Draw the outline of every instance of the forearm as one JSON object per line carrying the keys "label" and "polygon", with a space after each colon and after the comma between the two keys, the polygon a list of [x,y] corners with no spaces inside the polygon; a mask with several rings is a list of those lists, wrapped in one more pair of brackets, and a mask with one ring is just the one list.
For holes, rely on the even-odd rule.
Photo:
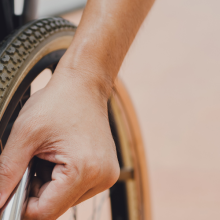
{"label": "forearm", "polygon": [[88,73],[92,76],[90,77],[99,79],[99,83],[107,89],[104,92],[108,94],[111,87],[118,72],[124,58],[139,28],[150,9],[154,0],[88,0],[87,4],[77,31],[73,41],[65,57],[65,66],[71,69]]}

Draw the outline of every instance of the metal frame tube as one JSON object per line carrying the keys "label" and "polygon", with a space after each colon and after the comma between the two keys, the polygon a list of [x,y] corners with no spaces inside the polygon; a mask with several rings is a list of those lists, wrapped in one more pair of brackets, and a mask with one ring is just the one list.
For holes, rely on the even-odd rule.
{"label": "metal frame tube", "polygon": [[23,24],[24,24],[31,21],[35,19],[37,19],[37,12],[38,0],[25,0],[24,4],[24,8],[22,17],[23,19],[22,18]]}

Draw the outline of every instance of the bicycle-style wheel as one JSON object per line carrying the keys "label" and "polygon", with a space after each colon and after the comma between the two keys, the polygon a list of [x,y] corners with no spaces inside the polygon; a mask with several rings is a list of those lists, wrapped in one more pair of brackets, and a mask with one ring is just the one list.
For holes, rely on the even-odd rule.
{"label": "bicycle-style wheel", "polygon": [[[103,219],[108,220],[150,220],[150,204],[148,186],[147,173],[144,150],[136,117],[132,105],[126,92],[121,82],[117,82],[112,96],[109,101],[109,119],[113,137],[115,141],[121,170],[120,177],[118,181],[112,188],[73,208],[59,218],[69,220],[85,220],[89,219],[93,220]],[[0,120],[1,118],[0,129],[1,149],[2,151],[6,143],[12,127],[21,109],[30,96],[31,84],[40,73],[45,69],[49,69],[53,72],[57,64],[70,44],[77,28],[69,22],[61,18],[56,17],[34,21],[26,25],[12,34],[4,41],[0,44]],[[87,216],[85,216],[85,206],[87,211]]]}

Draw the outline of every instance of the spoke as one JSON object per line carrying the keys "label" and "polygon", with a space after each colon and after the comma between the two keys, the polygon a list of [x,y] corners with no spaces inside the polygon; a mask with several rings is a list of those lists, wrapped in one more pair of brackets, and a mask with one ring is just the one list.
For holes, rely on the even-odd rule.
{"label": "spoke", "polygon": [[23,104],[21,99],[20,102],[19,100],[21,109],[23,108]]}
{"label": "spoke", "polygon": [[57,66],[57,64],[55,64],[51,65],[50,67],[47,67],[51,70],[52,74],[53,74]]}
{"label": "spoke", "polygon": [[76,220],[77,220],[77,206],[74,206],[73,209],[73,219]]}
{"label": "spoke", "polygon": [[98,205],[96,207],[96,196],[92,199],[94,199],[93,202],[93,211],[92,215],[87,219],[90,220],[99,220],[101,215],[101,211],[104,204],[106,200],[110,197],[110,193],[105,193],[107,192],[103,193],[103,195]]}
{"label": "spoke", "polygon": [[22,100],[26,100],[25,101],[30,98],[30,95],[26,94],[22,97],[21,101]]}
{"label": "spoke", "polygon": [[134,172],[133,168],[122,168],[121,167],[120,174],[118,181],[122,182],[120,181],[126,181],[132,179],[134,179]]}
{"label": "spoke", "polygon": [[96,212],[96,197],[97,196],[93,197],[93,207],[92,220],[95,220]]}
{"label": "spoke", "polygon": [[98,212],[97,216],[97,220],[100,220],[101,216],[101,211],[104,204],[106,200],[110,197],[110,193],[107,194],[107,193],[103,195],[98,207],[97,208],[97,214]]}
{"label": "spoke", "polygon": [[0,140],[0,144],[1,152],[3,152],[3,149],[2,140]]}

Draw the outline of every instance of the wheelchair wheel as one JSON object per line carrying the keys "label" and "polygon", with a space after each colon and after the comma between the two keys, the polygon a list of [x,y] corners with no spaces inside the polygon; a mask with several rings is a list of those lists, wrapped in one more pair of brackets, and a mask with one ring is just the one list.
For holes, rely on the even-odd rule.
{"label": "wheelchair wheel", "polygon": [[[116,145],[119,163],[121,168],[121,173],[118,181],[112,188],[77,206],[72,208],[58,219],[69,220],[85,220],[89,219],[94,220],[102,219],[109,220],[151,220],[150,209],[150,205],[147,174],[145,155],[137,120],[132,105],[124,87],[120,81],[117,81],[113,94],[108,103],[109,109],[109,120],[112,132]],[[53,72],[60,59],[70,44],[77,28],[69,22],[61,18],[55,17],[34,21],[21,28],[5,39],[0,45],[0,138],[1,152],[6,143],[12,127],[21,109],[31,94],[31,84],[40,73],[45,69],[49,69]],[[84,216],[86,207],[88,216]]]}

